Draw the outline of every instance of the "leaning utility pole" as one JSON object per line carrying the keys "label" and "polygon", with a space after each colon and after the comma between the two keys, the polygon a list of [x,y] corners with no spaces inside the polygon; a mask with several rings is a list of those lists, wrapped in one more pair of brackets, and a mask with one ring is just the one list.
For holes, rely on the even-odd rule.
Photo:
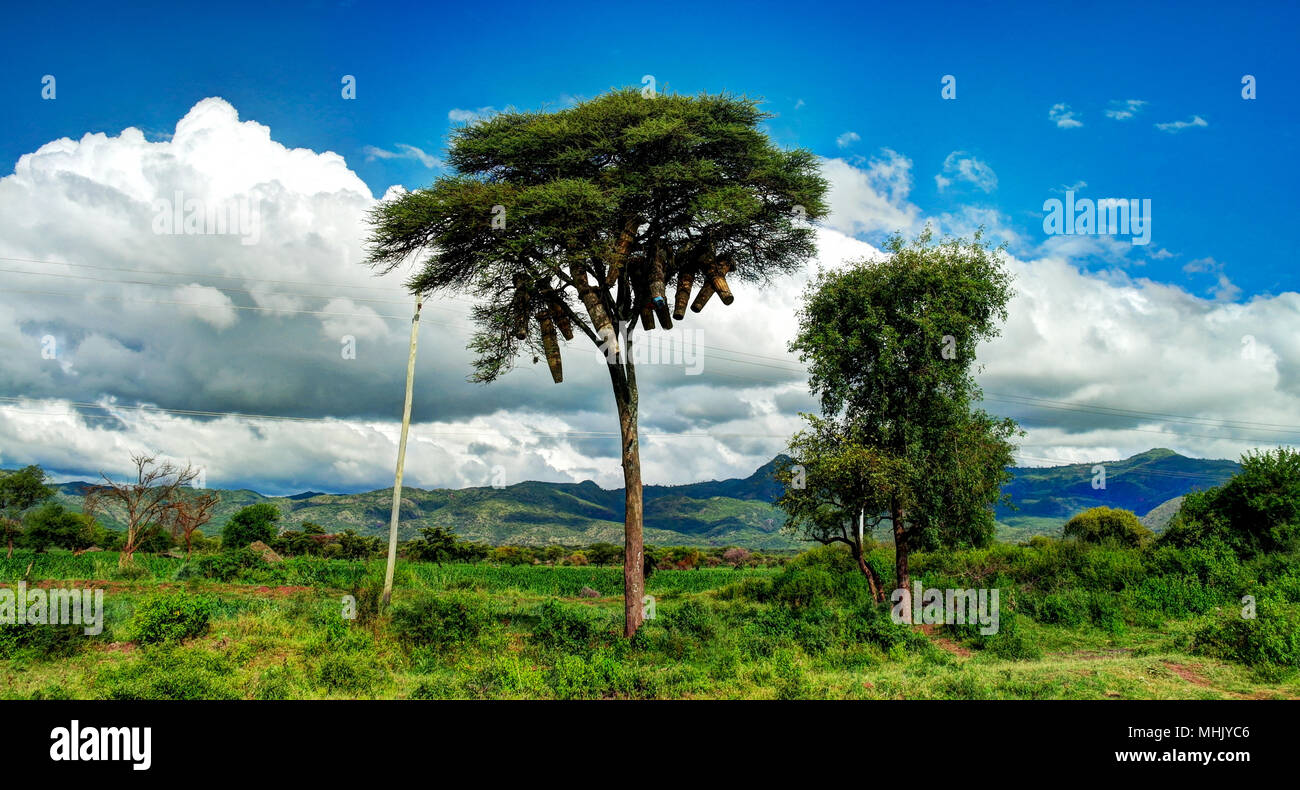
{"label": "leaning utility pole", "polygon": [[383,605],[387,606],[391,600],[394,577],[398,537],[398,525],[404,464],[412,405],[413,385],[420,315],[423,300],[422,295],[417,297],[415,312],[412,320],[406,383],[405,400],[396,467],[391,516],[386,572],[382,600]]}

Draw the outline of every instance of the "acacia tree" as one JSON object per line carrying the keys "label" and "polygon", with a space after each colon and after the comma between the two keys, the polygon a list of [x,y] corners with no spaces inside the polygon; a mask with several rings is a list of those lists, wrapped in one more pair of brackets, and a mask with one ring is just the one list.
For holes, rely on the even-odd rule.
{"label": "acacia tree", "polygon": [[1002,500],[1001,487],[1008,479],[1014,449],[1009,439],[1019,432],[1013,420],[993,417],[975,406],[983,396],[972,375],[977,343],[997,335],[1010,297],[1010,281],[1000,262],[1001,249],[989,249],[977,231],[973,240],[948,239],[934,244],[928,228],[909,244],[896,235],[886,244],[887,260],[860,262],[844,270],[821,273],[809,286],[800,315],[800,331],[790,347],[808,364],[810,388],[821,399],[822,417],[807,416],[811,430],[797,434],[792,444],[794,463],[804,467],[807,484],[802,490],[789,485],[782,501],[795,529],[824,542],[848,542],[880,601],[886,592],[861,559],[861,546],[840,535],[838,523],[849,523],[863,514],[871,526],[888,523],[895,543],[895,588],[910,587],[909,553],[944,546],[986,546],[995,533],[994,506]]}
{"label": "acacia tree", "polygon": [[197,531],[210,521],[220,500],[219,494],[214,493],[205,494],[179,494],[166,511],[166,520],[173,536],[185,545],[186,559],[190,558],[193,539]]}
{"label": "acacia tree", "polygon": [[[563,379],[560,343],[581,335],[602,352],[618,412],[625,494],[625,634],[630,638],[640,625],[643,588],[642,496],[638,434],[639,397],[632,348],[638,317],[644,330],[669,329],[690,309],[698,313],[716,292],[725,305],[733,300],[727,277],[756,282],[801,268],[815,252],[813,228],[806,222],[824,216],[826,184],[810,151],[777,149],[759,127],[767,116],[754,101],[722,95],[647,95],[625,88],[556,112],[509,112],[454,131],[446,159],[453,172],[429,186],[375,207],[368,263],[386,273],[415,256],[425,256],[407,283],[413,293],[455,292],[474,296],[476,331],[468,345],[477,355],[470,380],[487,383],[509,371],[520,352],[546,359],[556,384]],[[667,288],[676,284],[674,305],[668,304]]]}
{"label": "acacia tree", "polygon": [[136,470],[134,481],[116,482],[105,473],[100,473],[106,484],[91,488],[86,494],[82,509],[92,517],[101,512],[110,513],[126,523],[126,533],[119,557],[119,567],[126,567],[132,564],[134,554],[144,542],[155,535],[168,520],[170,511],[177,499],[179,490],[190,485],[198,476],[200,471],[189,465],[181,468],[169,461],[159,461],[156,456],[141,453],[132,456],[131,460]]}
{"label": "acacia tree", "polygon": [[14,538],[20,532],[22,512],[53,496],[53,490],[45,485],[45,471],[36,465],[32,465],[0,478],[0,525],[3,529],[7,546],[7,557],[12,557],[14,548]]}

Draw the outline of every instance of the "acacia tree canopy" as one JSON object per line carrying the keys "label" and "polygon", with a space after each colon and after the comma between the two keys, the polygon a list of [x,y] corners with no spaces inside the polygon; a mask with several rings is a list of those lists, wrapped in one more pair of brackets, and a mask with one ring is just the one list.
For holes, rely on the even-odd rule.
{"label": "acacia tree canopy", "polygon": [[[642,327],[669,329],[690,310],[699,313],[715,293],[725,305],[734,301],[727,278],[758,282],[801,268],[815,253],[813,221],[826,215],[826,183],[811,152],[776,148],[759,126],[767,116],[753,100],[723,95],[644,95],[637,89],[621,89],[556,112],[508,112],[454,131],[446,159],[453,171],[428,187],[379,204],[373,211],[368,263],[385,273],[423,254],[407,284],[414,293],[455,292],[473,297],[476,330],[468,346],[476,355],[471,381],[490,382],[509,371],[522,350],[547,359],[555,383],[562,381],[559,333],[568,341],[582,333],[603,352],[619,416],[625,495],[625,636],[632,637],[640,623],[644,584],[637,386],[631,346],[638,316]],[[669,306],[667,289],[676,284],[674,304]]]}

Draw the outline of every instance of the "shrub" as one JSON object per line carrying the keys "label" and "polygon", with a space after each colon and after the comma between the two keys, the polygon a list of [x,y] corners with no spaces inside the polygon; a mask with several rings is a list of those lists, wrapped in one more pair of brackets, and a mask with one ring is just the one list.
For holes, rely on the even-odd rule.
{"label": "shrub", "polygon": [[707,608],[697,600],[687,600],[665,617],[665,626],[671,632],[681,633],[700,638],[706,638],[713,633],[713,625]]}
{"label": "shrub", "polygon": [[1152,539],[1153,533],[1143,525],[1133,511],[1104,507],[1094,507],[1077,514],[1066,523],[1063,529],[1063,537],[1074,538],[1086,543],[1100,544],[1111,543],[1131,547],[1139,546]]}
{"label": "shrub", "polygon": [[822,604],[833,596],[836,590],[836,581],[830,572],[822,568],[810,568],[791,565],[786,568],[773,580],[771,596],[773,601],[792,608],[812,607]]}
{"label": "shrub", "polygon": [[587,658],[570,655],[562,655],[558,657],[554,666],[546,675],[547,683],[557,698],[564,699],[600,698],[632,693],[635,687],[635,677],[633,671],[614,656],[604,651],[598,651]]}
{"label": "shrub", "polygon": [[274,505],[264,502],[245,507],[232,516],[223,529],[222,536],[222,546],[226,549],[236,549],[243,548],[256,541],[261,541],[269,544],[277,535],[277,524],[281,517],[279,509]]}
{"label": "shrub", "polygon": [[1300,667],[1300,607],[1259,601],[1254,619],[1243,618],[1240,608],[1232,607],[1200,628],[1194,636],[1194,650],[1199,653],[1243,663],[1265,674],[1280,674]]}
{"label": "shrub", "polygon": [[399,639],[410,645],[426,645],[438,648],[458,646],[477,639],[480,633],[491,624],[494,618],[491,612],[480,600],[467,596],[426,594],[394,607],[392,618],[393,628]]}
{"label": "shrub", "polygon": [[365,691],[379,680],[381,672],[370,656],[342,653],[330,653],[322,658],[316,668],[315,676],[318,684],[333,692],[355,693]]}
{"label": "shrub", "polygon": [[185,649],[172,643],[146,649],[129,663],[104,669],[96,679],[96,685],[101,687],[104,698],[122,700],[192,700],[237,699],[237,695],[229,684],[232,665],[223,657],[206,651]]}
{"label": "shrub", "polygon": [[267,567],[265,561],[256,553],[245,547],[199,558],[183,566],[177,574],[177,579],[205,578],[226,582],[233,581],[244,575],[246,571]]}
{"label": "shrub", "polygon": [[40,660],[63,658],[73,655],[83,647],[89,637],[84,634],[84,626],[72,625],[0,624],[0,659],[26,658]]}
{"label": "shrub", "polygon": [[532,641],[545,648],[555,649],[570,653],[584,653],[592,649],[594,641],[602,635],[601,630],[589,617],[579,611],[563,605],[554,600],[547,600],[538,610],[538,621],[531,636]]}
{"label": "shrub", "polygon": [[151,597],[137,605],[129,630],[135,642],[142,644],[152,644],[166,642],[178,642],[206,633],[209,627],[213,608],[212,603],[207,599],[185,593]]}

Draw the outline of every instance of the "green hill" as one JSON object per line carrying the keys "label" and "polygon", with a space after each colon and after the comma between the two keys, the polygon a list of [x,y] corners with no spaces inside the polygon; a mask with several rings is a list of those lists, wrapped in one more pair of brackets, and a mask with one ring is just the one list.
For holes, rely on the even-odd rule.
{"label": "green hill", "polygon": [[[487,487],[453,490],[404,488],[399,531],[402,539],[413,538],[421,527],[440,525],[454,529],[462,538],[500,544],[538,545],[622,542],[623,490],[602,488],[593,482],[553,483],[530,481],[498,489]],[[1076,512],[1099,505],[1129,509],[1143,516],[1190,490],[1221,484],[1239,469],[1235,462],[1189,458],[1165,449],[1154,449],[1121,461],[1107,462],[1105,488],[1093,488],[1094,464],[1012,469],[1014,479],[1006,488],[1017,509],[998,508],[999,539],[1018,540],[1036,534],[1053,534]],[[644,488],[646,541],[658,545],[733,545],[765,549],[795,548],[803,544],[779,532],[786,518],[772,503],[781,491],[772,474],[779,457],[744,478]],[[351,494],[305,493],[274,498],[243,489],[219,491],[222,502],[206,532],[213,535],[242,507],[259,502],[272,502],[284,513],[284,527],[293,529],[310,520],[333,532],[351,528],[366,535],[386,535],[391,503],[391,489]],[[71,482],[58,485],[57,501],[78,510],[88,483]],[[1172,513],[1169,506],[1154,515],[1161,527]]]}

